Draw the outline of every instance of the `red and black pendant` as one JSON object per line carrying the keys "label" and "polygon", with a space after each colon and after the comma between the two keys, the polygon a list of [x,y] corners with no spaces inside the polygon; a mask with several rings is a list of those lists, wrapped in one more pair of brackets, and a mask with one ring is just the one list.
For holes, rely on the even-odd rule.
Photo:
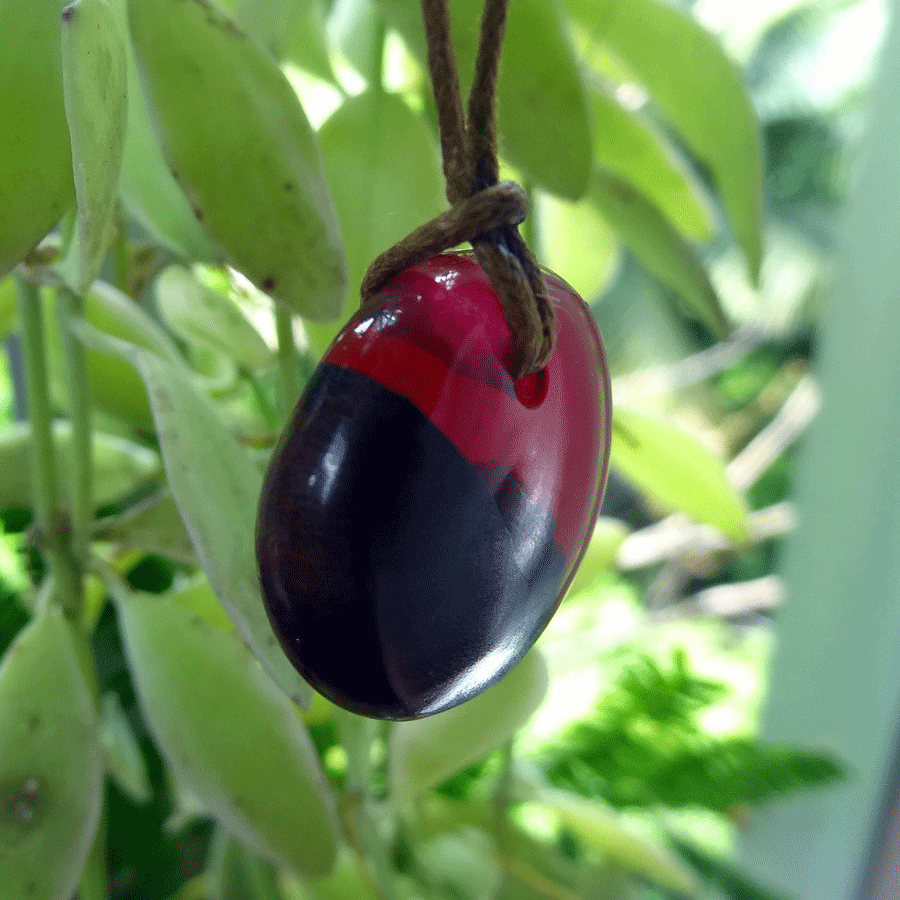
{"label": "red and black pendant", "polygon": [[559,328],[552,360],[542,372],[514,381],[507,372],[513,341],[492,285],[472,254],[446,254],[401,272],[342,329],[313,375],[274,454],[262,492],[257,533],[257,551],[263,596],[273,628],[292,663],[317,690],[341,707],[366,716],[391,719],[417,718],[452,707],[494,684],[526,653],[547,625],[577,567],[595,522],[606,479],[610,434],[610,387],[603,346],[587,306],[561,278],[544,274]]}

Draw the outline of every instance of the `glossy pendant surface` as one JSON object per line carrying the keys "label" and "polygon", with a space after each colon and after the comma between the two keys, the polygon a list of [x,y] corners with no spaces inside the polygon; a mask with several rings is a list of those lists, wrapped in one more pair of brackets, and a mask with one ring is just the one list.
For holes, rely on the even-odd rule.
{"label": "glossy pendant surface", "polygon": [[257,534],[257,552],[262,590],[270,620],[289,659],[312,685],[334,703],[362,715],[392,719],[416,718],[453,707],[495,683],[526,653],[546,626],[574,573],[593,528],[605,484],[610,438],[609,380],[602,343],[588,308],[569,286],[551,274],[545,275],[558,323],[558,342],[546,370],[513,383],[507,369],[512,339],[493,287],[472,255],[439,255],[398,275],[342,329],[314,373],[273,456],[261,496]]}

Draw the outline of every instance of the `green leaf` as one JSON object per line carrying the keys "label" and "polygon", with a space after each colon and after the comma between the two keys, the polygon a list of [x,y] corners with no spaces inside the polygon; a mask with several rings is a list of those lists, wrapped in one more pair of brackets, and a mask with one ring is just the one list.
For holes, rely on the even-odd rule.
{"label": "green leaf", "polygon": [[315,878],[327,874],[334,864],[337,847],[337,825],[333,802],[314,748],[292,704],[263,671],[237,635],[215,627],[168,596],[133,595],[119,585],[114,592],[131,672],[146,720],[166,760],[179,779],[230,832],[258,852]]}
{"label": "green leaf", "polygon": [[127,58],[114,16],[106,0],[76,0],[62,11],[62,42],[63,90],[67,120],[71,142],[79,241],[79,261],[78,292],[82,294],[98,275],[112,236],[118,182],[123,153],[127,114],[126,81]]}
{"label": "green leaf", "polygon": [[157,307],[167,326],[187,340],[199,342],[224,353],[248,370],[255,370],[272,362],[272,354],[267,344],[239,307],[231,298],[200,283],[188,269],[172,265],[158,276],[155,283]]}
{"label": "green leaf", "polygon": [[131,0],[128,7],[131,31],[143,86],[166,158],[199,217],[236,266],[256,284],[297,313],[320,321],[332,318],[339,312],[347,285],[344,252],[316,138],[293,89],[273,59],[246,37],[220,9],[206,0]]}
{"label": "green leaf", "polygon": [[82,323],[78,333],[89,347],[122,356],[137,368],[148,390],[170,488],[209,581],[232,620],[281,689],[297,703],[308,704],[312,690],[295,671],[280,648],[266,616],[259,588],[254,539],[255,519],[263,475],[251,457],[228,430],[206,398],[198,392],[188,375],[153,353],[103,335]]}
{"label": "green leaf", "polygon": [[152,790],[143,756],[128,719],[115,692],[109,692],[103,695],[101,706],[101,736],[105,754],[107,771],[122,791],[135,802],[141,804],[148,802],[152,795]]}
{"label": "green leaf", "polygon": [[370,86],[378,85],[381,72],[376,71],[379,59],[383,60],[382,48],[377,44],[384,39],[384,28],[380,5],[377,0],[333,0],[328,19],[328,32],[334,45],[340,53],[363,77]]}
{"label": "green leaf", "polygon": [[630,183],[662,211],[677,229],[688,238],[705,241],[712,237],[714,222],[710,205],[696,179],[659,131],[637,112],[625,108],[599,85],[594,85],[590,92],[591,111],[593,115],[596,161],[601,167],[617,174]]}
{"label": "green leaf", "polygon": [[78,900],[108,900],[109,890],[107,871],[107,832],[105,815],[101,814],[101,820],[98,826],[93,844],[84,868],[78,888]]}
{"label": "green leaf", "polygon": [[324,14],[320,0],[238,0],[234,5],[234,17],[238,24],[264,49],[278,61],[289,61],[301,69],[328,82],[336,83],[330,60],[325,28]]}
{"label": "green leaf", "polygon": [[724,464],[703,443],[672,425],[643,414],[617,407],[613,413],[611,463],[652,498],[668,509],[682,511],[699,521],[713,526],[736,543],[745,540],[749,535],[745,499],[729,484]]}
{"label": "green leaf", "polygon": [[389,742],[389,775],[392,791],[399,800],[409,800],[441,783],[460,770],[480,760],[493,750],[504,745],[538,708],[547,691],[547,671],[543,658],[537,650],[532,650],[500,682],[481,694],[457,707],[421,720],[397,723],[392,729]]}
{"label": "green leaf", "polygon": [[588,847],[603,858],[617,863],[633,873],[678,893],[694,896],[698,888],[696,879],[690,870],[666,846],[630,828],[622,816],[598,801],[588,800],[548,786],[540,785],[535,788],[533,799],[554,812],[562,823]]}
{"label": "green leaf", "polygon": [[283,900],[283,895],[280,889],[278,870],[271,862],[258,856],[235,839],[219,833],[213,845],[215,894],[216,900]]}
{"label": "green leaf", "polygon": [[102,804],[103,771],[94,707],[74,645],[74,637],[59,608],[52,606],[22,631],[7,651],[0,666],[0,848],[0,881],[4,897],[10,900],[68,900],[77,887],[97,830]]}
{"label": "green leaf", "polygon": [[0,6],[0,35],[3,43],[0,55],[0,133],[0,278],[6,275],[53,227],[70,207],[73,197],[72,158],[63,100],[60,53],[60,14],[65,0],[5,0]]}
{"label": "green leaf", "polygon": [[487,833],[477,828],[469,827],[450,833],[441,834],[417,845],[415,849],[417,868],[424,872],[428,885],[442,896],[467,898],[471,900],[495,900],[505,876],[498,864],[492,842]]}
{"label": "green leaf", "polygon": [[[556,0],[518,0],[510,5],[498,91],[498,124],[501,154],[537,186],[570,200],[578,200],[588,188],[592,159],[592,131],[585,89],[566,28],[566,22]],[[472,83],[483,0],[456,0],[451,4],[452,34],[464,96]],[[420,9],[417,0],[381,0],[389,23],[397,29],[425,69],[426,59]]]}
{"label": "green leaf", "polygon": [[[94,431],[92,460],[93,466],[94,502],[99,507],[127,495],[160,471],[161,464],[158,455],[152,450],[120,437]],[[0,508],[9,507],[29,508],[32,502],[31,479],[30,425],[24,421],[7,426],[0,434],[0,471],[4,472],[0,484]],[[71,500],[73,453],[71,424],[57,420],[53,425],[54,442],[59,470],[59,483],[63,501],[67,503]]]}
{"label": "green leaf", "polygon": [[160,555],[175,562],[190,566],[198,565],[196,552],[184,525],[183,521],[170,491],[164,490],[132,507],[113,519],[104,519],[95,533],[96,540],[112,542],[121,550]]}
{"label": "green leaf", "polygon": [[615,233],[590,196],[575,202],[566,201],[542,192],[537,192],[532,213],[535,218],[538,249],[541,263],[564,278],[580,296],[591,302],[600,296],[615,274],[619,258],[619,244]]}
{"label": "green leaf", "polygon": [[598,208],[639,260],[662,281],[677,292],[686,302],[690,310],[720,336],[725,336],[729,330],[718,297],[707,272],[691,244],[677,232],[669,220],[655,205],[629,183],[613,173],[602,170],[596,170],[591,195]]}
{"label": "green leaf", "polygon": [[708,167],[730,218],[736,237],[744,252],[752,279],[758,281],[761,263],[763,170],[761,135],[757,118],[739,71],[714,38],[687,13],[661,0],[566,0],[573,16],[593,38],[619,55],[652,96],[693,153]]}
{"label": "green leaf", "polygon": [[359,301],[359,286],[366,269],[375,256],[427,220],[438,214],[445,205],[443,180],[437,149],[422,119],[413,113],[399,97],[379,91],[369,91],[348,100],[324,123],[319,133],[328,178],[334,197],[347,249],[350,277],[348,298],[338,323],[328,326],[306,325],[311,344],[318,353],[323,352]]}
{"label": "green leaf", "polygon": [[127,0],[110,0],[123,39],[127,58],[128,106],[125,145],[119,186],[124,204],[129,214],[154,238],[180,258],[195,261],[214,262],[222,255],[213,245],[194,215],[187,200],[169,170],[150,123],[146,105],[139,86],[127,16]]}

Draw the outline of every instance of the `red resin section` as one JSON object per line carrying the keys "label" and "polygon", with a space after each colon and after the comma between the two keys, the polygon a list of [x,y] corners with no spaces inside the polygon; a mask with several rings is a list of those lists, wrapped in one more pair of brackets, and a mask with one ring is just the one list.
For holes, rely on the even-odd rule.
{"label": "red resin section", "polygon": [[569,285],[551,273],[544,274],[558,323],[558,338],[551,361],[543,372],[514,383],[508,372],[512,341],[502,308],[487,276],[472,254],[443,254],[408,269],[396,277],[347,324],[322,361],[360,372],[414,404],[453,444],[480,473],[492,495],[513,472],[532,499],[552,513],[554,543],[565,555],[565,570],[559,596],[563,594],[579,562],[596,520],[607,471],[609,451],[610,386],[603,345],[588,307]]}

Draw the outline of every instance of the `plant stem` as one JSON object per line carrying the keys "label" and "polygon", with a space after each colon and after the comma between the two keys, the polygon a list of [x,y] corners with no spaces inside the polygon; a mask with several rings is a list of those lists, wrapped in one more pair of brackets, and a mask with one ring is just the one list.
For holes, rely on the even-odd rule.
{"label": "plant stem", "polygon": [[393,877],[386,846],[374,814],[371,793],[371,755],[372,743],[378,727],[377,723],[335,707],[334,714],[335,724],[347,757],[347,801],[344,805],[344,818],[350,839],[377,895],[385,900],[390,900],[394,895]]}
{"label": "plant stem", "polygon": [[276,303],[275,308],[278,345],[278,356],[280,376],[280,409],[282,420],[286,422],[300,393],[300,359],[294,340],[291,314],[280,304]]}
{"label": "plant stem", "polygon": [[88,383],[86,353],[84,346],[73,334],[70,325],[72,320],[83,315],[84,300],[64,287],[59,291],[57,308],[63,356],[69,392],[70,417],[72,425],[72,455],[73,461],[72,482],[71,549],[81,575],[86,567],[93,520],[92,481],[92,432],[91,427],[92,407]]}
{"label": "plant stem", "polygon": [[23,334],[23,351],[26,380],[26,393],[31,431],[33,466],[32,480],[37,523],[45,538],[56,585],[56,596],[60,599],[67,616],[74,622],[79,622],[81,585],[76,564],[69,550],[65,525],[59,506],[58,472],[52,428],[43,315],[38,287],[20,275],[18,279],[18,312]]}

